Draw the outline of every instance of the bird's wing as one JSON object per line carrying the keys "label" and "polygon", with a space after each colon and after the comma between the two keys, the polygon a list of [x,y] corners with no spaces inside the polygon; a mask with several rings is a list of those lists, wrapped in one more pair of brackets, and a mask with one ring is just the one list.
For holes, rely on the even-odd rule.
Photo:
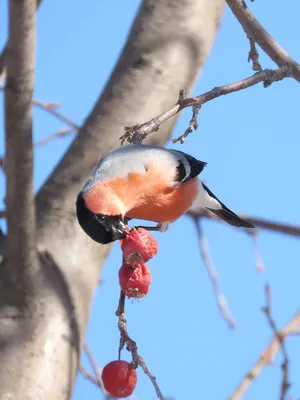
{"label": "bird's wing", "polygon": [[199,201],[202,207],[207,209],[215,214],[232,226],[249,228],[253,228],[255,226],[241,218],[236,214],[232,211],[214,195],[206,185],[201,182],[202,187],[199,193]]}
{"label": "bird's wing", "polygon": [[170,150],[171,152],[177,156],[178,164],[177,168],[178,174],[177,179],[180,184],[188,181],[198,176],[203,170],[207,163],[202,161],[198,160],[190,155],[178,150]]}

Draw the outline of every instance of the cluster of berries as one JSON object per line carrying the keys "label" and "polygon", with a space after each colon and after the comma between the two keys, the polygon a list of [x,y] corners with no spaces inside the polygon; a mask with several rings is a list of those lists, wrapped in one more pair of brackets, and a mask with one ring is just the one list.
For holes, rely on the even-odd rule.
{"label": "cluster of berries", "polygon": [[154,256],[157,254],[158,246],[157,240],[146,230],[142,228],[138,228],[131,231],[129,235],[122,241],[121,246],[123,257],[125,261],[119,271],[119,283],[124,294],[129,298],[142,298],[148,293],[151,280],[151,274],[149,269],[145,263],[149,261]]}
{"label": "cluster of berries", "polygon": [[[119,280],[120,286],[124,294],[129,298],[141,298],[148,294],[151,281],[151,274],[149,269],[145,263],[149,261],[153,256],[157,254],[158,248],[157,240],[146,230],[141,228],[131,230],[129,234],[121,242],[121,246],[124,262],[119,271]],[[116,360],[107,364],[102,371],[102,380],[104,388],[110,395],[116,398],[124,398],[130,396],[134,391],[137,381],[137,376],[136,371],[131,364],[123,360]]]}

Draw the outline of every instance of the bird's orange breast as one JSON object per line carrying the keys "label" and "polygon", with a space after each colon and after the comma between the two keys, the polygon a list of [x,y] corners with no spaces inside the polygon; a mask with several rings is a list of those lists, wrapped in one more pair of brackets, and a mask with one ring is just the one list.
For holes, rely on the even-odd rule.
{"label": "bird's orange breast", "polygon": [[177,219],[187,211],[192,205],[197,195],[199,188],[199,182],[196,178],[190,181],[181,185],[177,188],[156,193],[154,196],[152,192],[150,192],[148,199],[141,204],[137,204],[125,214],[127,217],[141,219],[158,222],[173,221]]}
{"label": "bird's orange breast", "polygon": [[149,165],[147,169],[144,173],[140,173],[132,172],[125,177],[121,177],[110,179],[109,181],[96,183],[91,190],[84,195],[85,200],[89,209],[93,212],[97,214],[115,215],[120,214],[127,217],[148,220],[157,222],[172,221],[176,220],[190,208],[194,201],[197,195],[199,187],[199,182],[196,178],[175,188],[176,180],[176,171],[167,171],[163,168],[156,165]]}

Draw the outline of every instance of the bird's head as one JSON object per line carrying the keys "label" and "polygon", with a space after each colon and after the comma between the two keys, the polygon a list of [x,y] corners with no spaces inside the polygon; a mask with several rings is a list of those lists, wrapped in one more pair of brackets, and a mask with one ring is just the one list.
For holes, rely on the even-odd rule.
{"label": "bird's head", "polygon": [[121,214],[119,215],[114,215],[96,214],[88,209],[82,194],[79,194],[76,204],[77,216],[78,221],[81,227],[85,232],[89,236],[95,241],[102,244],[106,244],[125,238],[127,229],[128,229],[126,224]]}

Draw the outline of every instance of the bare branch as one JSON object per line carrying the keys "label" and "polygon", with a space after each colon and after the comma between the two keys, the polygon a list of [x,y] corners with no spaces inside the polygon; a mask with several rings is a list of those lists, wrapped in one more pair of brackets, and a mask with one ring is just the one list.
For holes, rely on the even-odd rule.
{"label": "bare branch", "polygon": [[106,400],[114,400],[114,399],[105,389],[102,382],[101,377],[100,379],[102,372],[100,368],[99,368],[95,359],[92,353],[87,344],[84,345],[84,350],[92,367],[94,374],[94,375],[90,374],[83,366],[80,366],[80,370],[85,377],[90,380],[101,389]]}
{"label": "bare branch", "polygon": [[282,223],[280,222],[274,222],[263,218],[253,217],[247,217],[246,215],[247,220],[258,228],[271,231],[278,232],[289,235],[294,236],[300,237],[300,226]]}
{"label": "bare branch", "polygon": [[84,366],[80,365],[79,369],[83,376],[94,384],[99,388],[102,390],[102,388],[99,384],[98,380],[89,372],[87,370]]}
{"label": "bare branch", "polygon": [[84,350],[91,365],[97,381],[97,385],[103,390],[104,390],[101,379],[100,380],[101,373],[94,358],[92,353],[87,344],[84,345]]}
{"label": "bare branch", "polygon": [[197,105],[196,104],[193,108],[192,118],[191,119],[188,127],[184,133],[184,134],[172,140],[173,143],[180,141],[181,144],[183,144],[190,133],[191,133],[198,128],[198,121],[197,119],[199,111],[201,106]]}
{"label": "bare branch", "polygon": [[37,148],[48,143],[54,139],[59,138],[61,138],[74,133],[75,131],[74,129],[70,128],[71,129],[64,128],[42,139],[34,144],[34,147]]}
{"label": "bare branch", "polygon": [[21,0],[17,2],[9,1],[9,38],[6,57],[7,73],[5,96],[5,120],[6,142],[6,163],[5,168],[7,176],[7,220],[9,241],[8,242],[8,258],[15,271],[22,273],[36,261],[35,222],[35,212],[33,192],[33,157],[32,134],[32,96],[34,85],[35,32],[35,20],[36,0]]}
{"label": "bare branch", "polygon": [[300,312],[298,312],[285,327],[281,330],[275,335],[265,351],[242,380],[232,395],[228,400],[238,400],[242,399],[244,395],[258,375],[262,372],[264,367],[269,364],[276,354],[281,347],[281,343],[278,339],[278,335],[284,340],[288,337],[294,335],[299,331],[300,317]]}
{"label": "bare branch", "polygon": [[77,131],[79,130],[79,127],[75,122],[68,118],[60,112],[56,110],[58,104],[54,103],[46,103],[36,99],[33,99],[33,104],[51,114],[66,124],[74,130]]}
{"label": "bare branch", "polygon": [[218,280],[218,275],[213,263],[211,256],[210,257],[208,246],[205,238],[203,234],[202,228],[198,219],[195,218],[194,220],[199,240],[199,244],[203,262],[206,268],[213,287],[216,300],[220,311],[223,318],[228,324],[230,328],[235,329],[236,327],[236,323],[230,312],[229,308],[228,303],[223,293]]}
{"label": "bare branch", "polygon": [[[61,121],[63,122],[70,127],[73,131],[77,131],[79,130],[79,126],[72,120],[57,110],[57,109],[60,105],[59,103],[49,102],[43,102],[39,100],[35,99],[32,99],[32,103],[39,108],[51,114]],[[5,91],[4,87],[0,85],[0,91]]]}
{"label": "bare branch", "polygon": [[282,367],[282,373],[283,373],[281,389],[280,400],[285,400],[285,397],[290,386],[289,381],[289,360],[284,339],[286,339],[282,335],[278,330],[275,321],[272,316],[271,311],[271,293],[269,285],[266,285],[265,289],[266,299],[266,306],[262,308],[265,314],[277,340],[280,345],[284,361],[283,360]]}
{"label": "bare branch", "polygon": [[[161,124],[162,124],[178,113],[183,109],[189,107],[198,107],[198,109],[204,104],[218,97],[242,90],[248,88],[257,84],[257,83],[264,82],[264,86],[266,87],[270,86],[273,82],[281,80],[290,76],[290,71],[289,66],[285,65],[276,70],[265,69],[265,70],[258,72],[251,76],[243,79],[236,82],[217,87],[201,95],[191,98],[184,99],[182,100],[179,98],[178,102],[167,111],[157,116],[142,124],[129,127],[125,127],[125,134],[120,137],[122,145],[126,140],[130,143],[140,143],[151,133],[158,130]],[[174,141],[181,140],[180,137]],[[188,134],[185,134],[185,139],[186,137]]]}
{"label": "bare branch", "polygon": [[[64,128],[44,138],[37,142],[33,145],[34,148],[38,148],[44,145],[57,138],[61,138],[71,134],[75,133],[74,129],[70,128],[71,129]],[[0,170],[1,168],[4,174],[5,172],[5,160],[3,156],[1,159],[0,157]],[[0,210],[0,218],[4,217],[4,214],[2,215]]]}
{"label": "bare branch", "polygon": [[[32,102],[34,105],[40,108],[54,116],[61,121],[67,124],[70,128],[64,128],[46,137],[34,144],[34,147],[37,148],[51,141],[56,138],[65,136],[71,134],[78,131],[79,127],[74,121],[67,117],[56,109],[61,105],[59,103],[49,102],[43,102],[39,100],[33,99]],[[4,158],[0,158],[0,167],[4,172]],[[0,91],[5,91],[5,88],[2,86],[0,86]]]}
{"label": "bare branch", "polygon": [[127,324],[125,312],[125,296],[121,289],[118,307],[116,312],[116,316],[118,316],[118,327],[121,335],[120,339],[119,354],[120,359],[121,351],[126,343],[126,349],[131,352],[132,356],[132,362],[133,368],[137,368],[138,365],[143,369],[144,373],[148,376],[154,387],[157,395],[158,399],[165,400],[165,399],[156,381],[156,379],[149,370],[144,360],[138,353],[138,349],[135,341],[131,339],[128,333],[127,328]]}
{"label": "bare branch", "polygon": [[[8,43],[6,43],[0,55],[0,84],[4,76],[5,72],[6,60],[8,48]],[[36,0],[36,10],[39,7],[42,1],[43,0]]]}
{"label": "bare branch", "polygon": [[263,261],[259,247],[258,242],[258,232],[256,230],[247,232],[252,241],[254,249],[254,254],[255,258],[256,268],[258,272],[264,272],[265,270],[264,262]]}
{"label": "bare branch", "polygon": [[235,16],[246,32],[249,38],[255,41],[276,64],[279,67],[286,65],[290,66],[291,76],[298,81],[300,81],[300,67],[298,63],[288,55],[286,51],[282,48],[257,20],[254,15],[247,6],[244,0],[226,0],[226,2]]}
{"label": "bare branch", "polygon": [[[265,230],[272,231],[292,236],[300,237],[300,226],[287,224],[278,222],[271,221],[263,218],[255,217],[250,217],[243,214],[239,214],[239,216],[256,227]],[[195,218],[207,218],[218,221],[223,223],[223,221],[216,216],[209,212],[203,209],[190,209],[185,215]]]}
{"label": "bare branch", "polygon": [[250,48],[248,56],[248,61],[249,63],[252,59],[252,69],[255,71],[261,71],[262,69],[261,65],[259,62],[259,56],[258,52],[256,48],[255,42],[248,34],[247,36],[249,40]]}

